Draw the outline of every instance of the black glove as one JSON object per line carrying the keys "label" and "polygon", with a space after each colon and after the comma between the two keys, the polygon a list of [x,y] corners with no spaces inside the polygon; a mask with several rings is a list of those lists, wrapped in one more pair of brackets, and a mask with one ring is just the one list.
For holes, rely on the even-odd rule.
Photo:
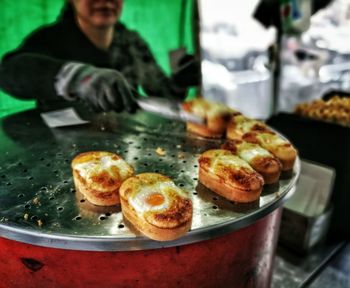
{"label": "black glove", "polygon": [[127,81],[121,73],[115,70],[102,68],[97,68],[88,64],[72,63],[65,64],[57,76],[55,85],[57,93],[67,100],[71,101],[79,98],[90,103],[95,110],[100,111],[111,111],[111,110],[119,112],[125,109],[129,112],[133,112],[137,106]]}
{"label": "black glove", "polygon": [[192,55],[186,54],[179,61],[179,68],[172,76],[173,79],[176,85],[180,87],[186,88],[192,86],[199,86],[200,82],[201,76],[200,62]]}

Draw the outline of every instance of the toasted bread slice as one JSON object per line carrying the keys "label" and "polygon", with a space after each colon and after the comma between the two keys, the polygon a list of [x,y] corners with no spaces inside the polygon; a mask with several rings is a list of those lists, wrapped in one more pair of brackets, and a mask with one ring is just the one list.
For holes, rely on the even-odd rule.
{"label": "toasted bread slice", "polygon": [[143,173],[132,177],[125,181],[120,188],[120,192],[122,212],[125,218],[134,225],[136,229],[143,233],[146,236],[152,239],[160,241],[166,241],[173,240],[182,236],[190,229],[192,221],[192,202],[185,191],[177,187],[171,179],[163,175],[155,173]]}
{"label": "toasted bread slice", "polygon": [[221,138],[225,132],[229,119],[235,114],[240,114],[236,110],[232,109],[224,104],[211,102],[202,98],[198,98],[191,101],[183,103],[183,109],[205,119],[206,121],[206,125],[201,125],[189,122],[187,124],[187,130],[203,137],[210,138]]}
{"label": "toasted bread slice", "polygon": [[260,121],[254,120],[246,117],[242,115],[234,115],[230,120],[227,126],[226,135],[227,138],[233,140],[242,140],[243,135],[246,133],[254,131],[258,132],[262,132],[271,131],[267,126],[266,124]]}
{"label": "toasted bread slice", "polygon": [[272,132],[259,133],[255,132],[250,132],[243,135],[243,139],[248,142],[258,144],[273,154],[277,158],[278,158],[282,165],[282,171],[287,171],[292,169],[297,156],[297,151],[290,142],[284,139],[278,135]]}
{"label": "toasted bread slice", "polygon": [[262,191],[264,183],[263,177],[258,173],[245,161],[234,155],[231,151],[222,149],[214,149],[204,152],[199,158],[199,181],[205,186],[213,191],[229,200],[243,203],[252,202],[258,199]]}
{"label": "toasted bread slice", "polygon": [[279,179],[281,172],[282,165],[279,160],[275,157],[268,151],[260,146],[260,145],[239,140],[228,140],[220,147],[230,151],[242,159],[249,163],[252,167],[254,169],[263,176],[265,184],[269,184],[276,183]]}
{"label": "toasted bread slice", "polygon": [[133,168],[129,165],[119,156],[110,152],[94,151],[92,152],[87,152],[77,155],[73,160],[71,166],[72,166],[74,182],[77,190],[85,196],[89,202],[95,205],[104,206],[111,206],[120,203],[119,194],[119,189],[123,181],[132,176],[134,172]]}

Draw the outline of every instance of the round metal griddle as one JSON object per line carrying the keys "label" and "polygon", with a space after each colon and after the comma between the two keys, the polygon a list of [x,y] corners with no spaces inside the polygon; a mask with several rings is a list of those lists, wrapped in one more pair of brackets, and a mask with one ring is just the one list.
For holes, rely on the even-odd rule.
{"label": "round metal griddle", "polygon": [[[300,172],[300,163],[298,158],[293,170],[288,175],[284,174],[278,184],[265,187],[259,201],[248,204],[239,204],[230,202],[210,191],[198,183],[198,167],[197,158],[199,154],[210,148],[218,148],[223,140],[208,140],[186,133],[184,124],[167,120],[142,112],[132,116],[113,113],[100,115],[87,125],[63,128],[50,129],[45,126],[38,113],[31,111],[11,116],[1,120],[0,143],[1,162],[0,167],[0,235],[10,239],[42,246],[68,249],[98,251],[124,251],[160,248],[187,244],[208,239],[248,226],[280,206],[288,192],[293,189]],[[144,237],[124,220],[119,206],[111,207],[100,207],[90,204],[82,195],[75,191],[70,166],[71,160],[79,153],[94,150],[110,151],[120,155],[135,168],[136,173],[149,172],[158,172],[171,177],[177,185],[188,191],[193,203],[194,211],[191,231],[176,241],[164,242],[157,242]],[[155,152],[159,146],[166,151],[166,156],[160,156]]]}

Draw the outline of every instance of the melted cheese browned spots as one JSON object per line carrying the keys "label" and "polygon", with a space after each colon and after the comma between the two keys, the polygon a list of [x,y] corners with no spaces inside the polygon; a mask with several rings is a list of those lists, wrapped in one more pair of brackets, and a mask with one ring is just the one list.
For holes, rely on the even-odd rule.
{"label": "melted cheese browned spots", "polygon": [[268,129],[266,125],[265,127],[265,125],[261,123],[258,123],[254,125],[251,129],[251,131],[262,132],[271,133],[271,130]]}
{"label": "melted cheese browned spots", "polygon": [[268,172],[269,172],[272,170],[274,171],[276,168],[281,169],[281,165],[280,161],[273,157],[257,157],[252,160],[252,164],[258,171],[262,170]]}
{"label": "melted cheese browned spots", "polygon": [[[219,176],[225,183],[229,183],[232,185],[236,186],[240,186],[240,189],[249,191],[250,190],[255,190],[260,188],[264,183],[263,179],[261,175],[253,171],[244,168],[238,169],[231,169],[228,167],[222,167],[219,171],[218,169],[217,176]],[[239,185],[236,184],[238,183]]]}
{"label": "melted cheese browned spots", "polygon": [[207,171],[211,165],[211,160],[210,158],[201,156],[198,161],[201,167],[206,169]]}
{"label": "melted cheese browned spots", "polygon": [[111,175],[106,171],[102,171],[102,172],[96,175],[93,175],[90,177],[93,182],[102,186],[103,188],[107,188],[112,186],[116,186],[117,184],[121,184],[121,182],[118,176],[120,175],[118,174],[113,176],[116,178],[111,177]]}
{"label": "melted cheese browned spots", "polygon": [[222,149],[231,151],[233,154],[237,154],[238,149],[237,146],[238,145],[242,143],[242,141],[238,140],[229,140],[227,141],[223,144],[221,146]]}
{"label": "melted cheese browned spots", "polygon": [[119,156],[113,153],[102,151],[92,151],[90,152],[82,153],[75,157],[72,162],[72,167],[75,174],[83,184],[96,191],[105,193],[112,189],[113,190],[118,189],[122,182],[133,174],[133,168],[129,165]]}
{"label": "melted cheese browned spots", "polygon": [[257,138],[257,134],[253,132],[248,132],[250,133],[245,133],[242,138],[245,141],[252,143],[259,144],[259,140]]}
{"label": "melted cheese browned spots", "polygon": [[162,228],[173,228],[177,227],[186,222],[190,221],[192,214],[192,205],[191,200],[180,197],[176,197],[172,203],[172,205],[167,210],[156,213],[152,213],[148,212],[145,213],[145,218],[150,224],[155,225]]}

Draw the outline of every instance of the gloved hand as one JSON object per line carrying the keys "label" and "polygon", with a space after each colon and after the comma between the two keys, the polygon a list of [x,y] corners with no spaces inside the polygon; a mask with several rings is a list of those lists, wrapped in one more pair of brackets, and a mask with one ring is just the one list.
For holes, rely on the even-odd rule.
{"label": "gloved hand", "polygon": [[63,97],[67,100],[71,101],[79,98],[90,103],[95,110],[100,111],[109,111],[113,110],[119,112],[125,109],[129,112],[133,112],[137,106],[127,81],[121,73],[115,70],[95,67],[90,65],[70,62],[70,63],[64,65],[56,77],[56,81],[55,86],[57,94]]}

